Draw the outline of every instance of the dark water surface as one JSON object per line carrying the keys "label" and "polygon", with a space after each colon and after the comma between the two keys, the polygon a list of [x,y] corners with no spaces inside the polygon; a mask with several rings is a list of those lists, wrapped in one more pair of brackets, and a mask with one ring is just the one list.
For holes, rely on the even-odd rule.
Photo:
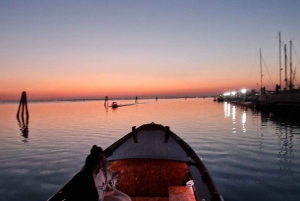
{"label": "dark water surface", "polygon": [[[245,201],[286,200],[300,200],[300,124],[298,120],[277,117],[227,103],[218,103],[209,98],[203,99],[189,99],[147,100],[139,100],[141,104],[125,106],[115,109],[110,108],[105,109],[102,101],[66,102],[29,103],[28,135],[25,128],[26,120],[18,122],[16,115],[18,104],[0,104],[0,200],[28,200],[33,201],[46,200],[53,194],[81,168],[92,145],[96,144],[105,148],[123,136],[131,131],[131,127],[153,122],[165,125],[191,145],[205,163],[225,201],[241,200]],[[119,104],[131,104],[135,100],[118,100]]]}

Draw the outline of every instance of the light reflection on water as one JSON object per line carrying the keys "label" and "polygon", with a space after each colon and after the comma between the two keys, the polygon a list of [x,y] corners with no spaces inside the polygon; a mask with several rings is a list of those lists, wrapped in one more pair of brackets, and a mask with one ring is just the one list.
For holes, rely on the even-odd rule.
{"label": "light reflection on water", "polygon": [[[225,200],[298,200],[300,183],[299,130],[300,126],[297,120],[280,118],[228,103],[218,103],[208,99],[189,99],[149,100],[139,100],[141,104],[121,107],[116,109],[103,107],[103,101],[33,103],[28,103],[30,118],[16,120],[17,104],[0,104],[0,195],[2,200],[45,200],[55,192],[80,169],[91,146],[97,144],[105,148],[130,131],[132,126],[137,126],[152,122],[170,126],[171,130],[177,134],[190,144],[204,161]],[[135,100],[119,100],[118,104],[130,104]]]}

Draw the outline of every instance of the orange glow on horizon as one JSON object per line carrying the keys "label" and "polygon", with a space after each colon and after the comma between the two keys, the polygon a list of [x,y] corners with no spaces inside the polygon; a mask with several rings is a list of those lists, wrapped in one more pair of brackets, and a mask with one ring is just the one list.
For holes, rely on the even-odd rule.
{"label": "orange glow on horizon", "polygon": [[117,86],[93,87],[76,85],[72,86],[66,85],[61,86],[57,85],[56,88],[54,86],[50,88],[45,87],[45,89],[41,91],[40,87],[35,88],[31,88],[28,90],[18,90],[8,91],[0,93],[0,100],[19,100],[21,96],[22,91],[26,91],[27,93],[28,100],[44,99],[60,99],[79,98],[77,99],[93,98],[102,99],[106,96],[113,98],[133,98],[136,96],[143,98],[154,97],[175,97],[182,96],[180,97],[189,96],[213,96],[225,92],[229,90],[235,90],[239,91],[241,88],[256,89],[256,88],[249,86],[240,86],[237,84],[223,85],[219,83],[214,83],[213,85],[207,86],[198,85],[192,84],[190,85],[174,84],[171,86],[167,86],[156,84],[153,86],[146,85],[134,86],[124,84],[122,87]]}
{"label": "orange glow on horizon", "polygon": [[112,75],[110,74],[96,74],[87,76],[83,74],[78,76],[78,74],[69,76],[63,75],[38,77],[31,76],[31,79],[8,78],[0,81],[1,86],[10,86],[0,90],[0,100],[12,100],[19,101],[22,91],[27,91],[28,100],[44,99],[84,99],[93,98],[102,99],[106,96],[113,98],[133,98],[137,96],[142,98],[155,97],[165,97],[204,96],[217,95],[225,92],[234,90],[238,91],[244,88],[257,90],[257,82],[253,80],[251,85],[240,85],[245,82],[242,78],[231,80],[226,76],[219,77],[217,81],[213,81],[209,76],[202,76],[198,77],[197,75],[185,76],[174,76],[162,75],[158,76],[149,74],[145,75],[120,74],[116,73]]}

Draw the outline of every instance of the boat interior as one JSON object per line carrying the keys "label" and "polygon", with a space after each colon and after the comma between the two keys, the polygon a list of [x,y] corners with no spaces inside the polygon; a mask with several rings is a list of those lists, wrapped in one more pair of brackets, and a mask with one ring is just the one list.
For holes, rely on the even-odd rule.
{"label": "boat interior", "polygon": [[129,195],[132,199],[132,201],[154,201],[183,200],[192,201],[196,200],[195,196],[196,190],[195,192],[192,186],[186,186],[186,183],[191,180],[189,169],[185,162],[178,162],[169,160],[151,159],[127,159],[121,160],[110,161],[110,167],[112,171],[120,171],[120,179],[118,182],[118,186],[119,190]]}

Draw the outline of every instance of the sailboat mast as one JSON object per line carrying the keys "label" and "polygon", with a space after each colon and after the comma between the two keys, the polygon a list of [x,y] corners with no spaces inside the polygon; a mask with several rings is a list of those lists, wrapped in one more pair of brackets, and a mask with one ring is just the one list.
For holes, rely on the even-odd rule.
{"label": "sailboat mast", "polygon": [[261,47],[260,49],[260,67],[261,81],[261,91],[262,89],[262,76],[263,78],[262,71],[262,60]]}
{"label": "sailboat mast", "polygon": [[292,70],[292,40],[290,40],[290,90],[292,90],[293,86]]}
{"label": "sailboat mast", "polygon": [[281,69],[282,71],[281,66],[281,34],[279,31],[279,86],[281,90]]}
{"label": "sailboat mast", "polygon": [[285,89],[287,89],[287,59],[286,48],[286,44],[284,44],[284,48],[285,62]]}

